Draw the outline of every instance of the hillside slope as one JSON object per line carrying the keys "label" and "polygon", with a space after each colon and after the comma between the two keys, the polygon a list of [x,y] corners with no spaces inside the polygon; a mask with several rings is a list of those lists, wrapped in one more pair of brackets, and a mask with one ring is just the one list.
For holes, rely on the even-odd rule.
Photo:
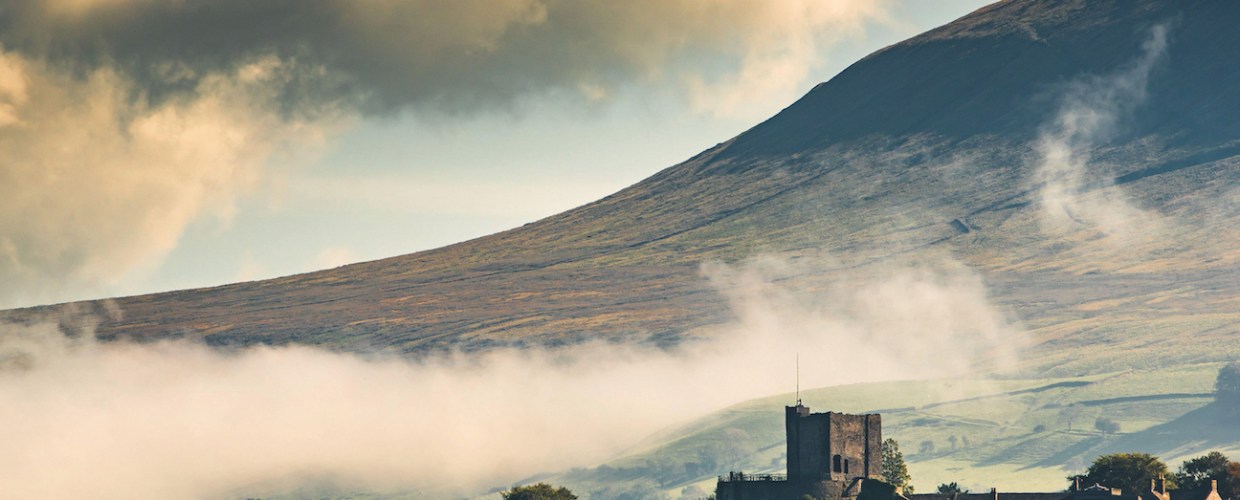
{"label": "hillside slope", "polygon": [[[1216,450],[1234,457],[1240,449],[1240,438],[1234,422],[1218,410],[1212,396],[1218,365],[1188,365],[1170,370],[1133,370],[1062,379],[957,379],[856,384],[802,391],[800,395],[814,411],[881,412],[883,436],[898,441],[918,492],[932,491],[936,485],[956,481],[972,491],[1056,491],[1064,488],[1066,475],[1082,472],[1100,453],[1145,452],[1159,456],[1173,469],[1183,461]],[[785,470],[783,407],[794,400],[790,393],[738,404],[689,423],[623,457],[596,468],[573,470],[553,477],[556,483],[571,484],[578,492],[651,483],[675,499],[683,488],[695,486],[704,491],[713,491],[715,478],[723,471],[740,470],[755,473],[781,473]],[[1102,432],[1093,425],[1101,417],[1119,424],[1118,432]]]}
{"label": "hillside slope", "polygon": [[[1045,354],[1037,363],[1069,372],[1111,369],[1069,355],[1083,345],[1111,364],[1220,360],[1240,354],[1240,119],[1240,65],[1240,5],[1227,0],[1157,1],[1082,0],[1074,1],[1016,0],[996,3],[943,27],[876,52],[812,91],[782,112],[739,136],[603,200],[522,227],[444,248],[278,279],[117,299],[123,313],[99,325],[101,339],[195,337],[214,345],[307,343],[349,350],[393,349],[409,353],[445,348],[480,349],[503,345],[554,345],[596,338],[665,344],[732,318],[724,299],[700,274],[702,262],[735,262],[764,253],[831,263],[792,278],[806,290],[820,289],[842,270],[864,269],[898,260],[948,256],[982,273],[995,300],[1021,319]],[[39,309],[14,312],[28,318]]]}

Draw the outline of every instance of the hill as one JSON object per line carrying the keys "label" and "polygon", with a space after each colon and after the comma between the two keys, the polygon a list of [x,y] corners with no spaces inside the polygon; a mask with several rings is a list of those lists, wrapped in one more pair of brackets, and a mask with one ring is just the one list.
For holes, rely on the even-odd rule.
{"label": "hill", "polygon": [[[931,492],[936,485],[955,481],[977,493],[996,487],[1002,492],[1058,491],[1066,487],[1065,476],[1083,471],[1100,453],[1147,452],[1162,458],[1173,470],[1183,461],[1216,450],[1234,457],[1240,452],[1240,437],[1233,422],[1215,409],[1211,392],[1218,365],[1189,365],[1171,370],[1133,370],[1059,379],[958,379],[854,384],[801,392],[805,404],[816,410],[882,414],[884,437],[898,440],[918,492]],[[716,475],[732,469],[755,473],[781,473],[785,470],[783,408],[795,399],[790,393],[737,404],[657,437],[631,453],[596,468],[575,470],[552,477],[581,491],[652,487],[677,499],[684,487],[712,491]],[[1102,432],[1093,426],[1097,418],[1107,418],[1120,424],[1117,433]]]}
{"label": "hill", "polygon": [[[844,275],[864,274],[894,263],[950,260],[981,273],[992,299],[1032,332],[1036,356],[1026,357],[1027,368],[1060,375],[1112,371],[1126,367],[1219,361],[1240,356],[1240,181],[1240,68],[1233,63],[1240,54],[1240,6],[1231,1],[1010,0],[987,7],[942,27],[879,51],[861,60],[755,128],[605,199],[522,227],[444,248],[278,279],[115,299],[123,313],[101,321],[100,339],[196,338],[217,346],[301,343],[354,351],[387,350],[418,354],[436,350],[570,344],[592,339],[672,345],[734,319],[725,296],[702,275],[703,262],[737,262],[760,255],[817,263],[785,280],[807,294],[829,287]],[[21,319],[43,311],[37,308],[9,313]]]}

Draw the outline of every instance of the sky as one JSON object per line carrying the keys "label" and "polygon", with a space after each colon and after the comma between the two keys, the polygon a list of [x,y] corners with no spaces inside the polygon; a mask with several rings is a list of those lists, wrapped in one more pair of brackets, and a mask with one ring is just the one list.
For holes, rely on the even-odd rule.
{"label": "sky", "polygon": [[722,142],[765,119],[868,53],[962,16],[988,2],[972,0],[675,0],[671,1],[435,0],[317,1],[15,0],[0,8],[0,282],[0,307],[15,307],[215,285],[280,276],[430,249],[511,228],[599,199]]}

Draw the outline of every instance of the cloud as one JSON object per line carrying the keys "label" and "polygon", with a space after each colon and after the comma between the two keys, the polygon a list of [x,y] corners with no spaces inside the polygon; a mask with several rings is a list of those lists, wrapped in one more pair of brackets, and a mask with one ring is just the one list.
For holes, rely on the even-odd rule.
{"label": "cloud", "polygon": [[1169,27],[1163,23],[1152,28],[1139,56],[1117,72],[1107,75],[1082,77],[1068,83],[1063,90],[1058,111],[1053,121],[1045,126],[1034,148],[1038,155],[1037,178],[1040,183],[1039,200],[1042,228],[1049,233],[1060,234],[1084,228],[1101,232],[1113,242],[1130,241],[1158,233],[1161,217],[1156,213],[1141,209],[1099,172],[1091,171],[1091,150],[1123,130],[1122,122],[1146,101],[1149,79],[1160,63],[1166,59]]}
{"label": "cloud", "polygon": [[[738,267],[716,264],[705,265],[704,272],[727,298],[737,320],[730,338],[749,343],[736,351],[757,353],[770,359],[749,366],[779,366],[800,353],[803,381],[820,386],[883,380],[923,379],[983,372],[998,372],[1013,368],[1031,339],[1018,324],[991,303],[983,279],[960,262],[946,260],[842,273],[827,263],[792,263],[781,258],[762,257]],[[797,278],[809,276],[833,276],[829,284],[812,285]]]}
{"label": "cloud", "polygon": [[794,389],[793,358],[800,352],[803,388],[906,377],[960,376],[1009,361],[1024,335],[989,305],[982,281],[958,264],[891,269],[843,278],[812,294],[785,281],[807,268],[772,257],[734,266],[713,264],[705,272],[733,304],[738,321],[704,338],[670,349],[598,343],[555,349],[510,349],[416,360],[343,354],[313,347],[256,348],[224,352],[180,340],[146,344],[92,342],[93,317],[118,313],[115,308],[75,305],[41,318],[0,322],[0,432],[0,478],[7,494],[20,498],[237,498],[295,492],[307,497],[323,491],[416,491],[424,497],[456,496],[508,484],[532,474],[599,464],[657,431],[736,402]]}
{"label": "cloud", "polygon": [[744,106],[743,100],[791,99],[799,90],[826,47],[846,36],[860,35],[866,22],[887,20],[889,2],[864,0],[755,2],[747,0],[643,0],[627,2],[547,0],[471,0],[444,2],[431,0],[327,1],[310,3],[288,0],[259,3],[237,0],[202,3],[165,0],[19,0],[0,14],[0,41],[20,52],[89,67],[115,63],[156,90],[173,91],[178,86],[152,78],[167,66],[185,67],[198,74],[226,71],[240,61],[270,56],[322,67],[337,78],[290,81],[282,98],[292,106],[329,94],[346,95],[373,112],[389,112],[411,106],[454,114],[514,106],[521,97],[559,91],[597,101],[628,84],[658,81],[684,81],[696,107],[713,112],[732,112]]}
{"label": "cloud", "polygon": [[804,90],[801,86],[811,74],[823,48],[844,39],[863,36],[867,20],[891,24],[896,22],[887,15],[887,2],[859,1],[813,2],[765,2],[766,8],[759,12],[737,13],[754,21],[749,30],[739,69],[731,73],[710,78],[699,73],[690,73],[684,77],[690,89],[691,102],[695,109],[718,116],[756,117],[770,111],[762,100],[754,96],[778,96],[784,102],[789,102]]}
{"label": "cloud", "polygon": [[322,113],[318,119],[282,117],[270,103],[275,97],[272,89],[294,72],[287,63],[272,58],[254,59],[226,73],[205,73],[196,80],[192,92],[156,104],[127,76],[104,66],[80,75],[10,51],[0,51],[0,179],[0,280],[7,284],[0,293],[0,303],[55,299],[71,288],[77,293],[114,282],[128,273],[150,270],[175,244],[188,223],[203,214],[229,218],[234,199],[256,186],[266,162],[280,156],[296,156],[322,142],[335,126]]}

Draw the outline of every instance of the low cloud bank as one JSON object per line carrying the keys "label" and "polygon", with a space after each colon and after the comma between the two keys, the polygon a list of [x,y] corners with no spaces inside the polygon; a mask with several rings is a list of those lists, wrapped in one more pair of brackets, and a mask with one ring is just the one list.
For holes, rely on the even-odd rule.
{"label": "low cloud bank", "polygon": [[[804,361],[801,371],[802,380],[816,386],[885,380],[920,379],[983,372],[999,372],[1011,369],[1030,340],[1012,318],[991,304],[982,278],[959,262],[949,260],[839,274],[826,287],[805,291],[797,278],[822,274],[821,265],[794,263],[779,258],[759,258],[739,267],[711,265],[704,269],[716,287],[724,293],[738,319],[726,334],[739,357],[752,352],[763,372],[788,380],[788,361],[799,353]],[[788,389],[787,383],[768,386],[769,393]]]}
{"label": "low cloud bank", "polygon": [[325,486],[338,491],[415,491],[431,496],[476,492],[539,472],[598,464],[660,429],[749,398],[793,390],[793,358],[800,353],[802,387],[891,379],[961,375],[1003,366],[1017,356],[1026,336],[989,304],[982,280],[957,264],[893,270],[841,278],[824,289],[808,291],[790,283],[812,267],[769,258],[734,266],[711,264],[703,271],[732,302],[738,320],[705,338],[671,350],[597,343],[552,350],[505,350],[416,361],[343,354],[310,347],[253,348],[227,354],[181,340],[151,344],[96,343],[90,335],[94,317],[119,311],[67,309],[34,323],[4,324],[0,337],[0,447],[0,482],[14,498],[240,498]]}

